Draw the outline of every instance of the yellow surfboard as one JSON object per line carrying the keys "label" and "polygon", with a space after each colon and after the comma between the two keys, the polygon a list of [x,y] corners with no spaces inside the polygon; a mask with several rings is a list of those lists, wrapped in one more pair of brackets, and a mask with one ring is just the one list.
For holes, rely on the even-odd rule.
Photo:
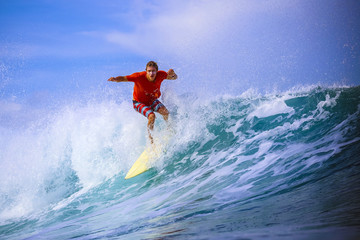
{"label": "yellow surfboard", "polygon": [[161,152],[159,148],[151,147],[149,147],[144,150],[144,151],[136,161],[130,169],[125,177],[125,179],[128,179],[136,176],[148,170],[151,166],[151,161],[160,156],[160,152]]}
{"label": "yellow surfboard", "polygon": [[136,161],[130,169],[124,179],[128,179],[136,176],[146,171],[151,167],[151,163],[155,160],[159,158],[161,154],[165,149],[165,148],[169,142],[174,133],[173,131],[169,131],[168,133],[163,136],[161,140],[161,144],[160,145],[159,141],[154,141],[158,143],[157,144],[153,144],[150,146],[148,146]]}

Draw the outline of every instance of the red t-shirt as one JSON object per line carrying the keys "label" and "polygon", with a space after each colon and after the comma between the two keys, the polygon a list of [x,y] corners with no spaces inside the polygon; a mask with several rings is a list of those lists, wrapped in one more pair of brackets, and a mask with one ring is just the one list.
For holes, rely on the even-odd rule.
{"label": "red t-shirt", "polygon": [[157,99],[161,96],[160,87],[163,80],[166,79],[168,74],[164,71],[158,71],[154,82],[150,82],[147,78],[146,75],[146,71],[142,71],[144,72],[139,72],[126,76],[129,82],[130,81],[135,83],[134,87],[133,98],[136,101],[143,103],[148,106],[149,106]]}

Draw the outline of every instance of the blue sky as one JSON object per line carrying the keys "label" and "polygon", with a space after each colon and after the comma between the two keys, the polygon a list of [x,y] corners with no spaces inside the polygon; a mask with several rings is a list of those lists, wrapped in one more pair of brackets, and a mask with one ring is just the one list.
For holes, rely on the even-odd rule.
{"label": "blue sky", "polygon": [[112,76],[124,75],[143,70],[147,61],[156,60],[162,69],[174,68],[180,79],[170,84],[174,91],[181,93],[196,91],[211,95],[219,93],[239,94],[250,88],[254,88],[264,92],[276,89],[283,91],[295,86],[317,84],[360,85],[360,2],[355,0],[278,0],[264,1],[226,0],[222,1],[208,0],[160,0],[156,1],[140,0],[136,1],[116,0],[65,0],[61,1],[41,0],[0,0],[0,99],[7,99],[25,97],[30,98],[35,95],[48,96],[70,94],[98,89],[110,88],[131,93],[132,86],[109,83],[105,80]]}

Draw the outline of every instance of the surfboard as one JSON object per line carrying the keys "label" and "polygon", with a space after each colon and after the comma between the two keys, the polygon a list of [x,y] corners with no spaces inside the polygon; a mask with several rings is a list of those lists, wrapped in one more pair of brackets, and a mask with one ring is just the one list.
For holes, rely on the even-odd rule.
{"label": "surfboard", "polygon": [[174,134],[174,130],[170,130],[167,134],[165,134],[161,140],[161,145],[159,141],[155,141],[156,144],[152,144],[151,146],[148,146],[132,166],[128,172],[125,177],[125,179],[129,179],[138,175],[146,171],[151,167],[151,163],[160,157],[161,153],[164,152],[165,148]]}
{"label": "surfboard", "polygon": [[151,164],[150,165],[151,161],[159,157],[160,156],[160,152],[159,148],[151,147],[149,147],[144,150],[144,151],[136,161],[130,169],[125,177],[125,179],[129,179],[138,175],[146,171],[150,168]]}

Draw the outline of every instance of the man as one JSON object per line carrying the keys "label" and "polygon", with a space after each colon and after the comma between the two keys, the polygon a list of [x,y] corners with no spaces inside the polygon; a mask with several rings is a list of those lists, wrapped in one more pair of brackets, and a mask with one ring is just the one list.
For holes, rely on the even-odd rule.
{"label": "man", "polygon": [[108,81],[119,82],[134,82],[133,103],[134,109],[143,115],[148,118],[148,125],[149,138],[153,144],[153,139],[150,130],[153,130],[155,121],[155,112],[160,113],[167,122],[169,113],[165,106],[157,99],[161,96],[160,88],[161,84],[165,79],[169,80],[173,80],[177,79],[177,76],[173,69],[169,69],[168,72],[158,70],[158,66],[156,62],[152,61],[147,63],[145,71],[141,72],[137,72],[127,76],[123,76],[113,77],[109,78]]}

